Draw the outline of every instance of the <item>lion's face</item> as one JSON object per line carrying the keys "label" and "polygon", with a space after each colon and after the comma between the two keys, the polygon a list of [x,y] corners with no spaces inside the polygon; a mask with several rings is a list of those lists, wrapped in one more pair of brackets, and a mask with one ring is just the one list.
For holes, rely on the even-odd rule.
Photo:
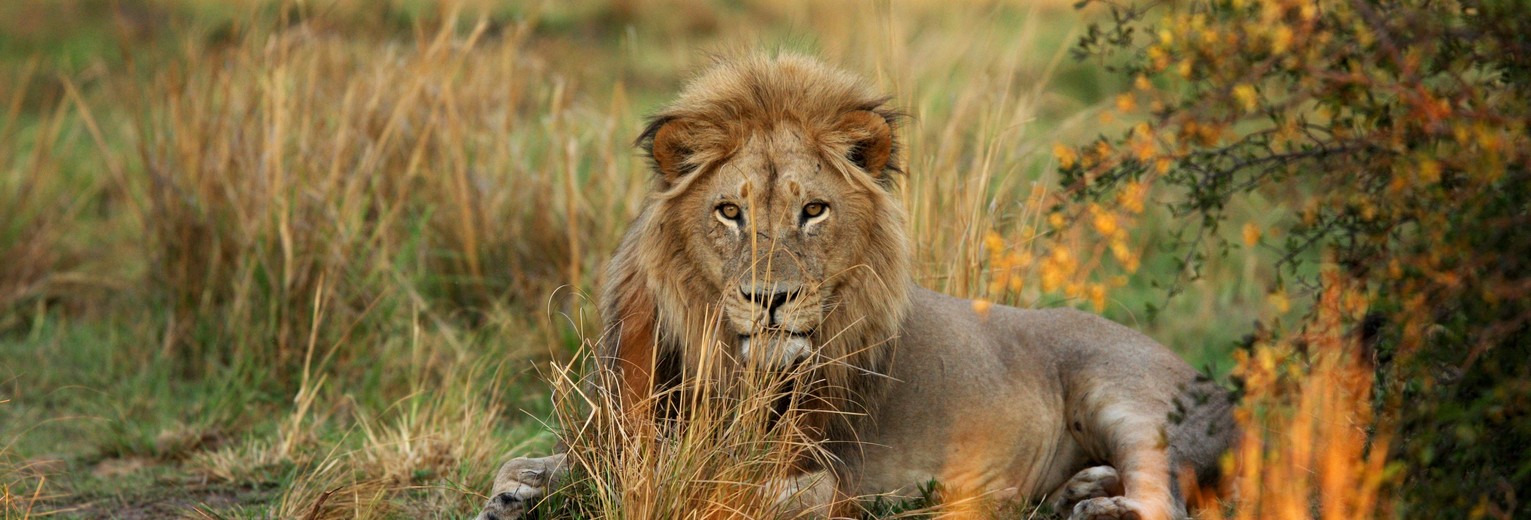
{"label": "lion's face", "polygon": [[837,274],[855,267],[857,244],[867,235],[863,230],[872,212],[869,194],[848,182],[796,129],[785,128],[756,135],[745,142],[739,153],[692,186],[683,197],[682,208],[694,224],[688,249],[720,294],[721,309],[729,332],[740,338],[740,354],[774,365],[791,363],[809,354],[815,333],[831,308]]}
{"label": "lion's face", "polygon": [[[648,388],[658,377],[674,378],[672,365],[699,368],[715,362],[770,367],[793,365],[812,356],[811,370],[823,384],[815,396],[830,406],[847,409],[882,383],[864,375],[884,372],[888,348],[908,310],[909,259],[903,209],[894,193],[894,173],[900,172],[895,132],[898,114],[885,104],[888,100],[855,76],[802,56],[783,54],[720,63],[689,83],[679,97],[652,118],[636,143],[653,162],[653,190],[609,266],[602,293],[602,311],[616,335],[609,357],[613,363],[640,368],[622,371],[625,388]],[[641,368],[662,365],[657,375]]]}
{"label": "lion's face", "polygon": [[670,163],[678,174],[674,183],[668,222],[684,235],[683,252],[718,297],[724,340],[735,338],[743,360],[767,366],[787,366],[808,357],[831,331],[821,330],[827,316],[836,311],[837,289],[854,269],[866,269],[872,227],[899,224],[878,221],[878,204],[886,203],[887,191],[868,171],[881,171],[889,152],[890,129],[884,117],[868,111],[851,111],[842,115],[829,133],[787,122],[740,135],[730,153],[687,172],[685,164],[671,164],[690,151],[680,146],[696,141],[698,133],[719,130],[676,120],[657,130],[652,153],[662,170]]}

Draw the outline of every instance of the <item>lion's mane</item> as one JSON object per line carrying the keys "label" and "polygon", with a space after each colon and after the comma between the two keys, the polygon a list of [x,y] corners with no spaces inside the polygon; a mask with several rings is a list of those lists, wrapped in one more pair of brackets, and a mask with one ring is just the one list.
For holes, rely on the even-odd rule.
{"label": "lion's mane", "polygon": [[[602,292],[602,312],[609,330],[601,355],[620,375],[626,399],[641,398],[642,394],[686,378],[719,345],[706,331],[716,330],[715,314],[705,311],[720,300],[719,289],[708,286],[684,251],[684,234],[692,232],[691,216],[672,211],[671,205],[697,176],[706,175],[740,151],[747,137],[789,123],[810,141],[850,147],[852,154],[881,154],[881,169],[865,173],[841,163],[840,173],[853,180],[849,185],[869,192],[875,202],[874,221],[860,241],[842,246],[860,250],[860,264],[835,277],[831,309],[819,329],[820,351],[810,391],[822,406],[836,412],[863,412],[886,383],[887,368],[901,322],[909,306],[909,246],[902,207],[893,194],[893,174],[900,173],[896,135],[869,149],[856,149],[854,142],[865,137],[845,128],[842,115],[861,110],[882,117],[890,130],[897,128],[898,114],[868,85],[855,76],[802,56],[782,55],[723,60],[689,82],[676,101],[656,113],[636,144],[657,161],[663,154],[683,154],[686,177],[668,178],[656,166],[652,190],[608,267]],[[669,145],[655,149],[656,135],[674,128],[684,134],[666,138]],[[850,425],[823,424],[836,430]]]}

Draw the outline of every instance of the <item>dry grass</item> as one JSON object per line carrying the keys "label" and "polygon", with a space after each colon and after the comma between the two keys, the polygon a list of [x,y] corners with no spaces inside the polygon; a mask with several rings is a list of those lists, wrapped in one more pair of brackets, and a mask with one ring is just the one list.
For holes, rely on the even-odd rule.
{"label": "dry grass", "polygon": [[[678,385],[643,402],[619,407],[613,398],[620,382],[619,375],[597,368],[592,359],[581,357],[578,363],[557,367],[552,375],[557,421],[569,446],[574,478],[561,493],[565,506],[553,513],[570,518],[781,518],[807,514],[789,509],[779,498],[792,493],[788,476],[794,461],[818,455],[804,432],[793,428],[802,406],[787,389],[792,383],[803,384],[813,367],[805,366],[786,372],[744,369],[725,359],[705,361],[693,384]],[[672,422],[662,423],[657,430],[649,420],[634,420],[636,410],[654,411],[677,401],[684,411]],[[787,402],[784,412],[777,406]]]}
{"label": "dry grass", "polygon": [[[38,503],[45,499],[53,498],[49,489],[46,476],[40,471],[23,462],[16,459],[10,445],[0,445],[0,515],[7,519],[17,518],[22,519],[31,518]],[[0,398],[0,407],[6,406],[7,401]]]}
{"label": "dry grass", "polygon": [[[802,429],[814,407],[804,394],[791,391],[808,385],[822,368],[821,363],[840,363],[844,360],[819,360],[785,369],[770,369],[724,357],[704,360],[689,380],[638,402],[619,405],[614,399],[622,379],[587,355],[555,368],[551,375],[559,436],[567,443],[571,476],[537,507],[541,518],[569,519],[592,518],[673,519],[736,518],[826,518],[834,504],[833,480],[824,472],[801,474],[797,469],[805,460],[827,466],[832,456],[812,441],[814,435]],[[985,496],[947,488],[933,482],[917,497],[877,496],[855,497],[872,518],[1042,518],[1039,506],[998,502]],[[655,423],[649,414],[673,405],[678,412]],[[590,344],[582,352],[597,352],[600,345]]]}
{"label": "dry grass", "polygon": [[[46,297],[57,278],[69,271],[61,246],[65,224],[81,209],[61,194],[63,184],[59,182],[34,182],[64,175],[60,153],[67,154],[77,135],[68,132],[74,119],[68,104],[54,101],[48,112],[35,115],[35,121],[23,121],[23,106],[37,71],[37,63],[33,60],[16,80],[0,87],[0,149],[0,207],[6,208],[7,217],[0,221],[0,257],[7,260],[0,263],[0,309],[10,309],[28,305]],[[8,319],[16,316],[6,313]]]}
{"label": "dry grass", "polygon": [[[1157,322],[1137,322],[1136,309],[1163,293],[1142,283],[1116,284],[1124,259],[1080,229],[1050,224],[1052,146],[1111,130],[1093,111],[1120,82],[1063,54],[1078,17],[1061,2],[717,3],[675,0],[644,10],[625,2],[465,3],[458,8],[339,0],[328,4],[239,4],[232,8],[179,1],[193,11],[235,10],[230,24],[140,52],[135,65],[77,86],[66,73],[54,94],[27,93],[34,80],[0,86],[0,241],[0,311],[1,363],[43,363],[41,372],[0,365],[16,383],[17,417],[92,416],[61,426],[84,438],[74,457],[143,455],[200,480],[278,487],[270,502],[249,507],[283,518],[467,516],[477,507],[500,460],[549,448],[544,419],[586,452],[573,517],[675,518],[682,511],[754,517],[792,516],[770,500],[786,462],[810,449],[789,430],[766,427],[776,393],[692,385],[674,391],[696,405],[684,431],[656,444],[612,418],[607,394],[589,391],[583,356],[599,330],[589,301],[605,260],[642,200],[647,172],[630,146],[642,118],[713,52],[799,48],[874,78],[912,117],[906,129],[909,176],[903,183],[921,282],[938,290],[1020,305],[1096,305],[1197,360],[1218,359],[1251,319],[1279,315],[1262,292],[1272,274],[1250,262],[1215,264]],[[1148,277],[1177,275],[1144,251],[1172,224],[1150,208],[1123,243]],[[92,320],[117,333],[69,344],[59,332]],[[3,490],[37,489],[5,475],[25,475],[16,463],[0,468]],[[0,434],[39,444],[46,432],[0,426]],[[1074,252],[1066,274],[1046,261],[1060,249]],[[93,372],[101,393],[71,391]],[[1258,202],[1235,211],[1268,217],[1276,212]],[[89,485],[74,482],[64,489],[86,497]],[[1355,409],[1325,409],[1349,420]],[[55,496],[50,511],[73,505]],[[199,515],[226,514],[207,504]]]}
{"label": "dry grass", "polygon": [[1229,513],[1217,507],[1207,510],[1207,519],[1304,518],[1340,519],[1392,517],[1386,486],[1396,482],[1400,467],[1388,467],[1388,435],[1371,435],[1380,426],[1373,414],[1374,369],[1365,347],[1350,329],[1365,314],[1365,294],[1331,270],[1325,274],[1326,286],[1306,331],[1281,341],[1261,340],[1248,354],[1241,351],[1236,374],[1245,382],[1246,397],[1235,415],[1244,430],[1237,449],[1224,462],[1230,477],[1224,486],[1236,490],[1229,494]]}
{"label": "dry grass", "polygon": [[[167,342],[190,349],[228,338],[243,347],[261,349],[255,360],[291,366],[311,334],[342,340],[309,319],[317,304],[328,305],[329,319],[344,323],[361,320],[379,305],[413,304],[485,312],[512,301],[536,302],[565,281],[565,275],[593,271],[596,261],[579,256],[579,243],[616,234],[609,223],[596,223],[593,209],[630,207],[639,180],[627,174],[628,154],[617,152],[616,121],[627,116],[619,98],[615,114],[597,114],[569,109],[570,86],[560,81],[537,81],[551,75],[539,58],[526,55],[526,39],[534,20],[520,22],[488,37],[485,21],[460,34],[449,17],[438,31],[404,45],[357,42],[323,32],[321,24],[300,24],[210,56],[148,87],[146,94],[165,103],[146,109],[151,115],[140,138],[150,215],[145,215],[155,285],[164,291],[176,314]],[[581,193],[576,184],[612,187]]]}

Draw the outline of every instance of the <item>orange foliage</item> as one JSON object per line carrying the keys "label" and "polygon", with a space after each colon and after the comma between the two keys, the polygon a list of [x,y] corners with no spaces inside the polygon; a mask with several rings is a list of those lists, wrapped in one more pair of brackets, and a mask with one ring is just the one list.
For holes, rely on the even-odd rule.
{"label": "orange foliage", "polygon": [[[1388,503],[1382,500],[1384,486],[1397,472],[1388,470],[1387,456],[1388,436],[1367,437],[1377,424],[1372,409],[1373,369],[1358,338],[1346,329],[1360,317],[1365,308],[1345,303],[1365,294],[1332,271],[1324,275],[1327,283],[1305,331],[1286,340],[1258,342],[1251,351],[1238,351],[1234,375],[1245,381],[1246,398],[1235,414],[1243,432],[1238,450],[1225,458],[1225,469],[1237,491],[1229,494],[1233,508],[1230,518],[1335,519],[1374,518],[1387,510]],[[1225,511],[1211,506],[1203,517],[1222,520]]]}

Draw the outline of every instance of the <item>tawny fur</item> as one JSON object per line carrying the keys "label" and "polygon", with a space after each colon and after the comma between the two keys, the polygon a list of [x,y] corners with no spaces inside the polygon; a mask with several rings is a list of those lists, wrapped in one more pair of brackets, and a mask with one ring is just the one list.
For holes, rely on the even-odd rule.
{"label": "tawny fur", "polygon": [[1167,518],[1185,515],[1171,472],[1189,468],[1204,480],[1216,476],[1217,460],[1234,435],[1227,394],[1154,340],[1107,320],[1073,310],[1027,310],[996,306],[979,315],[971,302],[924,290],[912,282],[905,214],[894,194],[892,176],[900,171],[897,114],[875,90],[851,75],[801,55],[752,56],[721,62],[691,82],[675,102],[659,112],[637,142],[654,160],[652,193],[609,264],[601,309],[611,331],[599,354],[620,377],[623,403],[641,403],[660,386],[699,372],[705,362],[759,367],[809,363],[821,383],[805,389],[827,413],[811,428],[830,457],[825,461],[838,496],[911,493],[932,478],[956,490],[1017,499],[1059,495],[1077,518]]}

